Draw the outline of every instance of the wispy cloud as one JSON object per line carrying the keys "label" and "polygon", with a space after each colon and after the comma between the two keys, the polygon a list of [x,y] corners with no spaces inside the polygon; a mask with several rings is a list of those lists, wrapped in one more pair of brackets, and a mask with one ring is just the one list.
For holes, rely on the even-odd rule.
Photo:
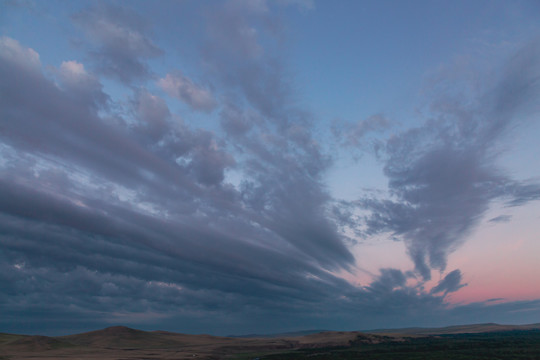
{"label": "wispy cloud", "polygon": [[511,221],[512,216],[510,215],[499,215],[499,216],[492,218],[488,221],[491,222],[498,223],[502,223]]}
{"label": "wispy cloud", "polygon": [[439,293],[444,292],[445,295],[451,292],[454,292],[467,285],[462,283],[462,275],[460,270],[454,270],[446,275],[436,286],[431,289],[431,293],[435,294]]}
{"label": "wispy cloud", "polygon": [[431,110],[434,116],[421,126],[395,135],[386,142],[386,157],[384,171],[389,180],[390,198],[366,198],[359,201],[359,206],[371,212],[366,218],[367,234],[389,232],[403,239],[418,272],[425,279],[431,279],[431,269],[445,271],[448,255],[464,242],[494,200],[499,199],[510,205],[520,205],[540,198],[539,183],[525,183],[512,179],[495,163],[500,153],[496,145],[522,120],[517,114],[530,108],[530,102],[539,92],[538,42],[533,42],[518,52],[504,68],[501,78],[496,86],[479,95],[477,99],[465,104],[453,101],[451,95],[443,93],[434,101]]}
{"label": "wispy cloud", "polygon": [[178,72],[175,74],[167,74],[166,77],[159,80],[158,84],[167,94],[180,100],[188,104],[197,110],[203,110],[208,111],[214,109],[216,106],[216,102],[209,91],[194,83],[188,78]]}
{"label": "wispy cloud", "polygon": [[155,44],[147,34],[148,30],[147,25],[140,15],[126,7],[116,6],[103,3],[99,3],[71,16],[74,23],[81,27],[95,48],[88,53],[94,59],[97,69],[101,73],[127,83],[146,78],[152,73],[144,61],[148,59],[162,55],[163,51]]}

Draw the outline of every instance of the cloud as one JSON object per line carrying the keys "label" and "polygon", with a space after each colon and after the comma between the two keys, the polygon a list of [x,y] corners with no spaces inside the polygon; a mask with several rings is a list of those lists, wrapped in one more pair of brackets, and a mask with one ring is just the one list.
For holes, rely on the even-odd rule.
{"label": "cloud", "polygon": [[215,108],[217,104],[211,93],[207,90],[194,83],[188,78],[178,72],[175,74],[167,74],[166,77],[159,80],[158,84],[169,96],[174,97],[186,103],[196,110],[209,111]]}
{"label": "cloud", "polygon": [[[162,54],[141,18],[127,8],[97,5],[72,16],[94,45],[90,55],[94,65],[68,59],[45,76],[36,52],[7,37],[0,40],[0,232],[0,283],[0,303],[5,314],[0,323],[5,331],[26,332],[91,330],[120,320],[131,326],[220,334],[290,330],[295,327],[349,329],[418,324],[429,326],[470,319],[471,314],[490,322],[522,307],[537,316],[538,302],[513,303],[503,307],[485,303],[453,308],[445,302],[445,295],[463,286],[459,269],[451,272],[430,292],[423,288],[424,282],[411,272],[386,267],[365,286],[355,286],[338,275],[358,268],[340,224],[353,228],[357,214],[352,203],[335,203],[324,181],[333,158],[319,142],[313,116],[295,100],[294,83],[282,59],[286,30],[274,9],[284,4],[261,1],[228,1],[209,4],[200,36],[205,37],[197,82],[180,73],[170,73],[158,81],[166,92],[202,112],[217,108],[216,93],[224,104],[215,117],[222,129],[198,128],[200,113],[175,114],[154,88],[155,82],[143,84],[153,74],[146,61]],[[514,207],[539,197],[535,182],[517,182],[495,166],[497,154],[490,145],[516,124],[505,116],[491,118],[488,105],[479,112],[438,104],[436,119],[418,128],[395,135],[385,145],[385,171],[390,181],[391,198],[363,198],[355,204],[368,211],[363,235],[388,231],[404,239],[419,271],[426,279],[432,268],[444,269],[447,256],[472,230],[494,198]],[[352,143],[387,127],[387,120],[378,115],[351,125]],[[123,98],[110,99],[98,76],[112,76],[129,85]],[[535,89],[526,75],[511,94],[533,103],[534,97],[524,95]],[[527,110],[513,100],[501,108],[508,114]],[[503,89],[484,100],[493,106],[498,95],[505,97]],[[519,60],[507,72],[511,78],[515,67],[531,63]],[[450,118],[460,112],[466,115],[453,123]]]}
{"label": "cloud", "polygon": [[389,268],[387,269],[380,269],[380,273],[379,277],[372,282],[369,287],[370,291],[375,292],[391,292],[398,288],[402,288],[406,286],[407,277],[401,270]]}
{"label": "cloud", "polygon": [[147,140],[154,144],[161,140],[167,133],[170,127],[171,114],[164,100],[144,90],[140,90],[136,94],[133,100],[133,106],[136,117],[139,121],[134,124],[134,130],[139,134],[143,136],[143,141]]}
{"label": "cloud", "polygon": [[263,121],[261,117],[257,112],[241,109],[236,105],[228,102],[222,111],[221,110],[220,116],[222,128],[231,136],[238,136],[245,135],[254,125]]}
{"label": "cloud", "polygon": [[83,64],[76,61],[65,61],[61,63],[60,69],[54,70],[60,82],[61,86],[65,89],[67,93],[71,94],[73,101],[79,101],[83,100],[87,103],[80,104],[86,108],[94,107],[94,109],[107,106],[110,99],[102,90],[102,86],[98,79],[93,75],[87,72]]}
{"label": "cloud", "polygon": [[[396,158],[391,160],[385,168],[386,175],[390,177],[390,188],[401,201],[364,200],[361,205],[374,212],[367,219],[368,229],[373,233],[381,231],[391,231],[396,235],[403,235],[411,257],[414,261],[418,270],[427,280],[430,276],[429,268],[425,261],[428,257],[430,266],[442,270],[446,267],[446,256],[461,243],[487,209],[490,201],[493,197],[493,185],[503,180],[479,159],[475,159],[473,154],[454,150],[449,146],[423,153],[411,164],[401,158],[409,155],[400,143],[395,151]],[[406,143],[415,141],[407,137]]]}
{"label": "cloud", "polygon": [[498,216],[493,218],[488,221],[490,222],[497,223],[501,223],[510,222],[512,217],[511,215],[500,215]]}
{"label": "cloud", "polygon": [[277,2],[282,5],[288,6],[289,5],[296,5],[301,8],[309,10],[315,9],[315,5],[313,0],[278,0]]}
{"label": "cloud", "polygon": [[389,180],[390,199],[364,198],[357,203],[371,213],[365,218],[367,235],[388,231],[404,240],[417,271],[426,279],[431,278],[431,269],[445,270],[448,255],[462,244],[482,218],[492,201],[499,198],[514,207],[540,198],[537,183],[526,183],[514,180],[495,164],[499,153],[496,146],[521,119],[517,114],[529,108],[533,97],[538,95],[538,65],[537,56],[538,44],[534,43],[533,48],[527,47],[516,55],[505,68],[502,78],[494,89],[487,91],[487,95],[478,95],[479,100],[463,104],[455,101],[446,93],[441,93],[430,110],[435,112],[434,117],[421,126],[392,136],[386,143],[386,160],[384,171]]}
{"label": "cloud", "polygon": [[442,280],[441,279],[436,286],[432,288],[430,292],[433,294],[443,292],[445,296],[448,293],[457,291],[468,284],[461,284],[462,278],[461,270],[457,269],[447,274]]}
{"label": "cloud", "polygon": [[41,64],[39,54],[34,50],[30,48],[26,48],[22,47],[17,40],[4,36],[0,37],[0,55],[2,58],[2,60],[10,63],[19,67],[23,67],[27,70],[34,71],[40,71]]}
{"label": "cloud", "polygon": [[146,79],[150,75],[150,71],[144,60],[160,56],[163,52],[150,38],[146,33],[147,27],[143,20],[131,9],[111,5],[99,4],[86,9],[71,16],[74,23],[80,27],[95,46],[95,49],[90,52],[91,57],[96,63],[97,68],[100,73],[119,80],[125,83],[130,83],[136,80]]}
{"label": "cloud", "polygon": [[281,127],[286,127],[290,112],[291,100],[295,98],[291,86],[291,76],[287,73],[281,57],[282,45],[284,36],[281,18],[272,11],[272,4],[265,1],[228,1],[217,4],[207,10],[206,36],[202,55],[211,76],[225,85],[229,93],[238,93],[255,109],[269,120],[278,123]]}
{"label": "cloud", "polygon": [[[102,91],[99,81],[79,62],[65,61],[55,73],[59,84],[43,75],[40,69],[19,66],[17,59],[0,57],[0,93],[1,149],[3,161],[0,167],[0,218],[3,278],[5,284],[0,295],[12,315],[47,322],[51,313],[60,316],[51,323],[67,325],[69,316],[98,319],[102,325],[113,313],[136,314],[145,312],[192,318],[201,313],[246,319],[246,309],[253,309],[251,313],[298,311],[307,305],[331,302],[344,289],[354,288],[330,271],[351,268],[355,260],[333,223],[325,215],[329,197],[319,179],[325,164],[300,116],[294,131],[264,133],[264,122],[255,124],[257,137],[253,140],[238,134],[238,147],[255,151],[239,163],[226,149],[226,141],[210,131],[192,128],[169,110],[164,100],[143,88],[133,89],[132,97],[119,112],[95,101],[96,91]],[[235,165],[246,174],[242,183],[235,187],[226,181],[226,171]],[[10,39],[20,55],[32,52]],[[278,150],[286,143],[289,151]],[[308,307],[300,312],[307,315]]]}
{"label": "cloud", "polygon": [[505,185],[503,190],[507,195],[506,201],[508,206],[520,206],[530,201],[540,199],[540,184],[529,181],[513,181],[506,184]]}
{"label": "cloud", "polygon": [[[254,44],[238,45],[249,54],[247,61],[217,45],[215,32],[210,31],[210,42],[215,46],[211,64],[230,77],[217,77],[215,83],[229,87],[236,73],[242,78],[220,116],[230,138],[221,139],[208,130],[195,129],[168,109],[163,99],[143,88],[135,90],[126,110],[119,113],[106,110],[96,112],[89,92],[69,92],[68,86],[80,85],[86,70],[79,62],[66,62],[59,71],[60,88],[37,72],[32,75],[5,67],[4,89],[18,100],[2,103],[2,124],[11,137],[1,137],[4,153],[14,160],[2,167],[2,202],[0,226],[6,233],[1,242],[8,255],[1,262],[7,268],[4,298],[10,297],[10,313],[37,318],[55,313],[63,325],[74,313],[81,318],[110,319],[113,312],[135,315],[142,312],[164,314],[169,319],[191,319],[191,325],[202,321],[197,314],[213,314],[242,323],[251,317],[273,318],[272,313],[288,313],[307,318],[315,309],[332,303],[344,289],[354,289],[350,284],[330,272],[353,267],[354,259],[333,222],[325,216],[329,198],[320,178],[329,161],[313,139],[308,115],[281,94],[290,93],[282,69],[248,49]],[[131,59],[119,75],[125,83],[149,75],[143,61],[155,53],[140,24],[122,10],[92,8],[73,17],[96,43],[96,54],[100,73],[107,74]],[[183,76],[168,75],[160,82],[197,110],[211,110],[215,104],[211,92]],[[248,7],[225,4],[229,12],[217,26],[231,26],[231,41],[259,39],[253,33],[240,31],[246,16],[267,17],[264,3],[251,2]],[[243,181],[235,187],[226,182],[226,171],[234,166],[242,175]],[[135,38],[113,51],[114,39],[126,42],[128,34]],[[234,144],[239,160],[226,151],[227,144]],[[110,26],[113,11],[118,11],[120,21]],[[81,292],[75,285],[84,280],[90,286]],[[18,118],[18,109],[25,109],[25,117]],[[76,106],[71,97],[77,97],[83,106]]]}
{"label": "cloud", "polygon": [[390,127],[391,123],[386,117],[381,114],[378,114],[371,116],[364,120],[361,120],[355,123],[339,123],[336,120],[332,126],[332,133],[346,146],[351,146],[356,147],[360,146],[365,139],[365,136],[369,133],[375,133],[383,131]]}
{"label": "cloud", "polygon": [[259,31],[253,22],[257,22],[262,18],[270,16],[269,8],[267,2],[263,0],[250,1],[240,0],[227,1],[218,5],[209,14],[208,28],[211,43],[209,46],[215,48],[215,50],[235,57],[252,59],[260,57],[263,53],[263,47],[259,42]]}

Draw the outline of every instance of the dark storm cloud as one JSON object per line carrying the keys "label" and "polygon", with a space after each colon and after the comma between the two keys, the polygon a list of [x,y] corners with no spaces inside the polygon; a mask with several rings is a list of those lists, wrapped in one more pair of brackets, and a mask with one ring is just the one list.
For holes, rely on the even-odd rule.
{"label": "dark storm cloud", "polygon": [[[76,301],[103,311],[117,308],[106,304],[88,305],[95,297],[112,296],[116,290],[123,297],[144,299],[156,307],[170,306],[201,307],[206,311],[216,311],[223,307],[251,304],[263,307],[281,307],[289,303],[302,302],[329,297],[333,291],[348,285],[343,281],[323,272],[301,253],[293,251],[281,251],[276,244],[271,248],[236,238],[233,232],[222,232],[191,220],[190,225],[179,221],[166,221],[110,205],[87,201],[88,207],[7,182],[2,182],[2,224],[3,231],[2,244],[13,270],[7,273],[7,291],[13,286],[18,294],[33,293],[39,298],[38,293],[58,289],[58,297],[62,294],[71,296],[66,301]],[[141,293],[140,288],[162,286],[163,290],[180,292],[178,296],[160,301]],[[72,276],[78,276],[81,271],[96,280],[87,282],[86,290],[80,291],[70,285]],[[21,277],[29,279],[27,272],[40,274],[36,281],[20,281]],[[232,298],[236,304],[223,305],[223,298]],[[190,298],[198,294],[206,299]],[[135,304],[131,300],[125,304]],[[153,285],[148,282],[159,282]]]}
{"label": "dark storm cloud", "polygon": [[90,40],[95,46],[94,50],[90,52],[91,57],[95,60],[98,70],[105,75],[116,78],[125,83],[130,83],[134,80],[143,79],[150,75],[150,71],[144,60],[160,56],[163,52],[150,38],[147,33],[147,25],[132,9],[99,3],[72,16],[74,23],[80,26]]}
{"label": "dark storm cloud", "polygon": [[[334,307],[342,293],[358,291],[347,282],[327,271],[351,268],[354,261],[334,223],[325,215],[330,199],[320,179],[329,162],[312,137],[309,116],[280,93],[290,91],[284,80],[284,74],[266,66],[266,60],[255,56],[246,70],[226,62],[228,55],[215,50],[214,64],[224,73],[237,72],[242,81],[220,115],[242,161],[238,161],[224,150],[227,142],[206,130],[191,128],[170,111],[163,100],[144,89],[135,89],[125,116],[103,114],[108,105],[98,81],[77,62],[67,62],[55,73],[63,86],[58,87],[42,75],[38,54],[10,39],[1,50],[3,152],[9,160],[2,169],[0,226],[4,235],[2,240],[5,289],[2,295],[11,313],[32,317],[26,309],[32,308],[41,314],[65,312],[56,321],[63,324],[75,313],[82,318],[121,319],[121,314],[136,314],[155,313],[194,319],[197,313],[232,317],[244,322],[248,313],[268,319],[274,313],[285,313],[306,318],[328,306]],[[99,8],[80,13],[74,18],[93,36],[102,42],[101,54],[120,67],[125,54],[141,65],[149,44],[135,20],[120,18],[118,34],[132,34],[141,44],[121,49],[123,54],[110,53],[108,39],[96,23],[110,21],[110,9]],[[210,109],[208,98],[192,81],[182,88],[182,100],[202,109]],[[225,170],[233,167],[242,173],[243,182],[236,188],[225,182]],[[120,80],[127,82],[146,73],[141,67],[127,67]],[[246,7],[236,7],[223,22],[245,15]],[[254,97],[250,92],[261,79],[268,83]],[[222,79],[225,86],[231,85],[230,79]]]}
{"label": "dark storm cloud", "polygon": [[[295,309],[308,316],[310,304],[332,303],[344,289],[355,290],[351,285],[328,271],[350,267],[354,260],[333,223],[325,215],[328,196],[318,178],[327,161],[312,143],[309,130],[293,123],[286,132],[275,128],[265,135],[262,123],[257,126],[257,142],[238,135],[238,146],[254,154],[238,165],[245,174],[245,181],[237,189],[225,182],[225,170],[236,165],[236,161],[224,148],[226,141],[209,131],[191,128],[170,111],[163,100],[144,89],[136,89],[122,117],[108,110],[108,101],[98,80],[79,63],[67,61],[54,73],[59,80],[59,86],[43,75],[38,54],[9,38],[3,38],[0,49],[2,152],[3,158],[0,187],[0,218],[4,288],[1,295],[9,312],[38,318],[46,313],[55,314],[68,308],[57,321],[64,324],[73,313],[83,318],[122,319],[122,315],[146,313],[191,315],[199,313],[236,314],[240,319],[247,308],[260,313]],[[41,314],[30,314],[31,307]],[[288,151],[279,150],[284,144]]]}
{"label": "dark storm cloud", "polygon": [[387,141],[385,151],[387,157],[384,172],[389,179],[390,199],[367,198],[360,201],[359,205],[372,212],[366,217],[367,233],[391,232],[404,240],[417,271],[427,280],[431,277],[431,269],[445,270],[447,256],[461,244],[480,221],[493,200],[501,199],[511,206],[517,206],[540,198],[539,183],[525,183],[514,180],[496,165],[498,151],[495,145],[514,127],[519,125],[519,114],[530,113],[538,110],[540,62],[538,42],[534,42],[516,54],[506,66],[499,82],[493,89],[478,97],[477,105],[457,102],[449,95],[443,93],[433,104],[434,119],[428,120],[424,125],[393,136]]}

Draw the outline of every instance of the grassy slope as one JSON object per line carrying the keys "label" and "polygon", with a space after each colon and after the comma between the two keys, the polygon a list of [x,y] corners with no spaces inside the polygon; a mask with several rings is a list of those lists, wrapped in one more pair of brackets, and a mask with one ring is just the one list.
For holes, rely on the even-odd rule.
{"label": "grassy slope", "polygon": [[[4,360],[8,354],[12,359],[34,359],[37,354],[40,359],[66,358],[111,359],[126,358],[162,359],[170,357],[181,358],[185,355],[197,354],[198,358],[210,358],[219,359],[234,356],[239,359],[299,359],[307,357],[315,359],[405,359],[540,359],[540,328],[539,324],[523,326],[506,326],[494,324],[458,326],[436,329],[401,329],[375,334],[369,334],[357,332],[325,332],[301,336],[277,338],[238,338],[216,337],[208,335],[189,335],[158,331],[149,332],[122,327],[115,327],[79,334],[59,337],[33,336],[6,334],[0,334],[0,359]],[[491,357],[478,357],[482,353],[491,354]],[[427,336],[435,333],[440,334],[436,336]],[[521,330],[535,328],[539,330]]]}

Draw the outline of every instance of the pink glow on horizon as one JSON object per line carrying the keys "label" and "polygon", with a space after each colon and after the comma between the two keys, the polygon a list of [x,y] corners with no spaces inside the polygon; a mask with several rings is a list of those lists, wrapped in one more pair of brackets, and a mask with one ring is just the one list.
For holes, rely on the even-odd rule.
{"label": "pink glow on horizon", "polygon": [[[540,260],[540,232],[539,225],[540,203],[537,202],[521,208],[495,208],[486,215],[485,220],[469,238],[464,245],[450,255],[446,271],[441,274],[433,271],[431,280],[423,284],[425,291],[430,291],[447,273],[459,268],[463,276],[462,282],[468,284],[456,292],[447,295],[446,300],[452,304],[462,304],[499,299],[507,301],[531,300],[540,298],[540,268],[537,264]],[[414,265],[407,255],[405,244],[400,241],[392,241],[387,236],[377,239],[373,238],[371,243],[363,243],[353,248],[358,267],[351,273],[344,272],[337,274],[356,286],[365,286],[370,284],[379,273],[381,268],[396,268],[405,272],[414,269]],[[511,221],[504,223],[496,223],[488,221],[502,213],[511,215]],[[414,286],[419,279],[408,278],[407,285]]]}
{"label": "pink glow on horizon", "polygon": [[448,301],[452,303],[467,303],[479,301],[484,301],[495,298],[502,298],[506,301],[540,299],[540,268],[537,264],[540,260],[540,231],[539,222],[540,206],[539,202],[520,208],[499,208],[485,218],[489,219],[503,212],[513,215],[508,223],[490,223],[486,221],[470,239],[466,244],[459,249],[450,257],[448,269],[460,268],[463,274],[463,281],[467,286],[448,296]]}

